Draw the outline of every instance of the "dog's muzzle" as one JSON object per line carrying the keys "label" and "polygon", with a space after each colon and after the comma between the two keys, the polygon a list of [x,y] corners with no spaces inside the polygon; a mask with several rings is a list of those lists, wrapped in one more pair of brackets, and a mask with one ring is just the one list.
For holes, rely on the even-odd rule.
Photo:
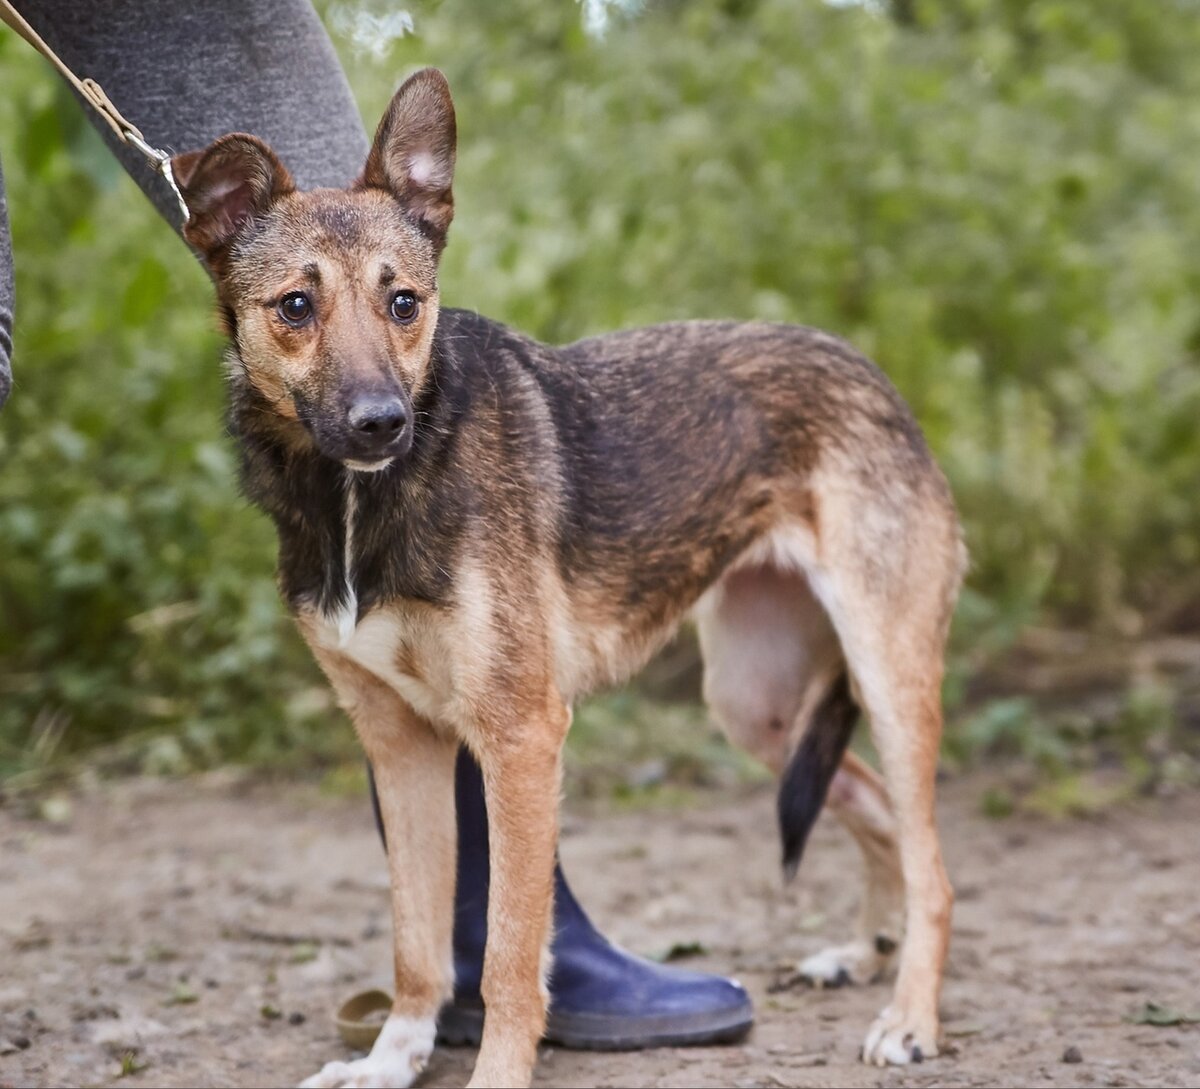
{"label": "dog's muzzle", "polygon": [[355,401],[349,408],[346,415],[347,434],[351,443],[364,458],[384,456],[390,447],[398,443],[410,422],[409,410],[401,398],[394,395],[380,395],[376,394],[363,397]]}
{"label": "dog's muzzle", "polygon": [[381,468],[395,458],[407,453],[411,445],[413,436],[412,407],[402,393],[391,391],[372,391],[363,393],[354,398],[346,409],[339,436],[339,459],[354,468],[363,470]]}

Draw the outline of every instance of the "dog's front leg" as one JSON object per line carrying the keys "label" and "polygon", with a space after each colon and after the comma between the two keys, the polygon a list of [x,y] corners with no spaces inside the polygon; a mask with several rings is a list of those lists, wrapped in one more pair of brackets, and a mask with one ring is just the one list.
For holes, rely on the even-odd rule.
{"label": "dog's front leg", "polygon": [[385,684],[340,656],[320,652],[316,655],[351,717],[373,766],[387,845],[392,901],[396,990],[391,1012],[368,1056],[352,1062],[331,1061],[318,1074],[302,1083],[304,1087],[374,1086],[403,1088],[410,1085],[426,1064],[434,1045],[437,1013],[453,988],[452,941],[456,854],[454,775],[457,741],[437,733]]}
{"label": "dog's front leg", "polygon": [[552,913],[554,860],[557,840],[562,748],[571,713],[555,692],[543,700],[511,707],[508,713],[482,727],[477,748],[483,775],[489,820],[490,883],[488,907],[488,934],[482,983],[485,1013],[482,1044],[469,1087],[528,1087],[546,1019],[549,927]]}

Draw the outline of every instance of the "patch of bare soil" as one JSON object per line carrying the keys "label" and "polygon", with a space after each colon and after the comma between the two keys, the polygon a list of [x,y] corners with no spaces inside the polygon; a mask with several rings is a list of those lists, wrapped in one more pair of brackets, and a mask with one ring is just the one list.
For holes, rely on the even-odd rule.
{"label": "patch of bare soil", "polygon": [[[862,1035],[889,992],[882,984],[859,990],[772,989],[800,957],[845,935],[859,895],[857,858],[848,837],[823,821],[794,887],[780,884],[770,790],[716,796],[696,810],[566,818],[562,855],[582,899],[614,938],[639,952],[660,953],[676,943],[699,943],[704,952],[688,964],[738,975],[757,1001],[758,1027],[743,1046],[612,1055],[544,1049],[535,1084],[546,1086],[655,1086],[1200,1085],[1200,1024],[1139,1025],[1128,1018],[1147,1003],[1194,1015],[1200,1008],[1200,797],[1193,795],[1116,810],[1089,822],[988,821],[977,815],[980,783],[966,778],[944,788],[940,812],[950,870],[959,894],[943,1012],[949,1055],[905,1070],[871,1070],[855,1061]],[[383,862],[365,802],[325,799],[309,788],[251,787],[212,778],[179,782],[123,782],[75,801],[68,821],[59,827],[0,809],[0,1085],[294,1086],[329,1058],[346,1055],[329,1013],[350,991],[389,981],[389,926]],[[474,1053],[459,1049],[436,1052],[423,1084],[463,1085]]]}

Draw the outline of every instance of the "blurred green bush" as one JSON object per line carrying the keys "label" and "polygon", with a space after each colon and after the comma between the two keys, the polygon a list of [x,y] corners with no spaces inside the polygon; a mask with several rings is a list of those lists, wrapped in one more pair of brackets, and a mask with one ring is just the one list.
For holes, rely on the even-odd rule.
{"label": "blurred green bush", "polygon": [[[1200,12],[1186,0],[1011,0],[836,4],[807,0],[659,0],[628,16],[613,8],[603,37],[585,34],[580,7],[564,0],[412,2],[413,36],[381,37],[385,7],[365,2],[321,4],[370,125],[407,71],[430,62],[448,72],[460,115],[457,215],[443,273],[443,297],[556,341],[628,325],[684,317],[760,318],[817,324],[847,336],[880,362],[912,403],[955,487],[975,561],[958,628],[962,648],[1002,645],[1033,619],[1136,633],[1199,596],[1200,508]],[[223,435],[220,354],[206,278],[111,160],[42,61],[7,32],[0,36],[0,134],[18,269],[17,388],[0,421],[0,776],[100,742],[166,769],[230,758],[304,762],[347,746],[315,670],[274,599],[272,532],[236,494],[231,447]]]}

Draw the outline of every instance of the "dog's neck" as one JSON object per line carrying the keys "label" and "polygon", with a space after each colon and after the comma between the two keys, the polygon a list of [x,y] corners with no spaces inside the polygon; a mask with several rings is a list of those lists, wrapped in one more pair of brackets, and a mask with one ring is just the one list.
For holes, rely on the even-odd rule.
{"label": "dog's neck", "polygon": [[440,605],[450,600],[452,556],[465,519],[464,484],[451,469],[457,419],[466,409],[466,396],[454,356],[435,341],[430,380],[415,405],[417,425],[412,448],[406,457],[382,472],[360,473],[320,454],[311,442],[286,432],[262,395],[246,380],[239,367],[231,368],[230,429],[240,448],[242,487],[249,498],[273,518],[279,538],[279,574],[282,596],[293,611],[310,606],[353,627],[358,618],[379,602],[403,597]]}

